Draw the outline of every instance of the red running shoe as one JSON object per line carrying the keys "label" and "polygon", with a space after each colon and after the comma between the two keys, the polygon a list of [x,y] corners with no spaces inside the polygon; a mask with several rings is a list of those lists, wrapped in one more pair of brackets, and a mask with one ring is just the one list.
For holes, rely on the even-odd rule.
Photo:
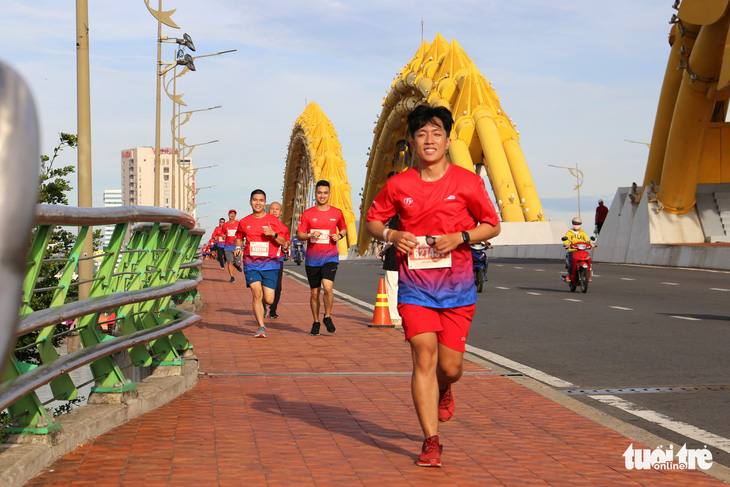
{"label": "red running shoe", "polygon": [[440,394],[438,408],[438,418],[440,422],[445,422],[451,419],[454,413],[455,409],[454,399],[451,390],[451,385],[450,383],[446,390]]}
{"label": "red running shoe", "polygon": [[425,439],[422,447],[422,451],[416,462],[417,466],[428,467],[441,467],[441,455],[443,447],[439,442],[438,434],[433,436]]}

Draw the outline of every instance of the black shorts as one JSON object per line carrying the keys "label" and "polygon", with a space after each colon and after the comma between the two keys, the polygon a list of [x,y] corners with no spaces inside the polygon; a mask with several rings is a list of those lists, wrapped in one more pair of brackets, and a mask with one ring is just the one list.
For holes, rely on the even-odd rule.
{"label": "black shorts", "polygon": [[309,266],[305,265],[306,272],[309,283],[311,289],[316,289],[320,288],[322,280],[329,280],[334,282],[338,264],[337,262],[328,262],[320,266]]}

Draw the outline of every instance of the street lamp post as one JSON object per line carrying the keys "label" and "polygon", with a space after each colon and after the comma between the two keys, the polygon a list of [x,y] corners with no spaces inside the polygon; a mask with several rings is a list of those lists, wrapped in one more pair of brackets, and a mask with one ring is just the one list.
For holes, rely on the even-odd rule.
{"label": "street lamp post", "polygon": [[548,166],[557,168],[561,168],[569,170],[570,174],[576,178],[576,185],[573,190],[577,190],[578,198],[578,215],[580,218],[581,214],[580,187],[582,186],[584,180],[584,176],[583,172],[578,169],[578,165],[576,162],[575,168],[563,166],[559,166],[550,164]]}
{"label": "street lamp post", "polygon": [[[78,0],[76,6],[77,60],[77,139],[78,161],[78,207],[89,207],[93,206],[92,195],[91,135],[90,109],[89,39],[88,0]],[[86,258],[78,262],[79,282],[89,281],[93,276],[93,261],[89,259],[93,253],[93,228],[89,228],[85,239],[82,244],[81,255]],[[79,299],[82,300],[88,297],[91,287],[91,282],[78,286]]]}
{"label": "street lamp post", "polygon": [[198,170],[211,168],[219,166],[215,163],[214,165],[204,166],[192,169],[189,168],[189,165],[182,166],[184,174],[184,184],[186,192],[186,201],[184,211],[189,213],[194,209],[195,203],[195,197],[200,189],[204,189],[209,187],[199,188],[194,188],[194,179]]}
{"label": "street lamp post", "polygon": [[[184,75],[189,71],[195,71],[194,61],[200,58],[216,56],[236,51],[236,49],[221,51],[214,53],[192,56],[183,54],[183,47],[187,47],[195,51],[191,37],[185,34],[183,39],[172,39],[164,38],[163,42],[176,42],[182,46],[177,53],[177,59],[176,63],[170,63],[176,68],[177,64],[186,66],[179,74],[175,71],[173,78],[165,84],[165,90],[168,96],[173,102],[173,116],[171,120],[172,141],[172,207],[177,207],[176,182],[177,166],[181,157],[177,156],[175,148],[176,142],[184,144],[181,140],[179,130],[177,136],[175,133],[175,126],[174,121],[179,115],[175,115],[176,107],[178,111],[181,105],[188,106],[182,100],[182,95],[177,95],[176,90],[176,79]],[[183,123],[179,124],[178,128],[189,120],[189,114],[198,111],[208,110],[222,107],[218,106],[199,110],[188,111],[188,115]],[[173,83],[173,92],[171,94],[168,88],[169,83]],[[155,191],[159,191],[159,186]]]}
{"label": "street lamp post", "polygon": [[[190,118],[192,114],[197,112],[217,109],[223,107],[220,105],[207,108],[175,113],[175,107],[179,105],[178,103],[173,100],[173,116],[171,120],[172,144],[173,169],[172,170],[172,208],[178,208],[182,206],[177,203],[176,179],[179,165],[180,157],[176,156],[176,143],[179,143],[182,147],[185,144],[178,141],[185,140],[180,138],[180,129]],[[184,120],[176,125],[175,120],[183,115],[186,115]]]}
{"label": "street lamp post", "polygon": [[156,95],[156,116],[155,149],[155,162],[154,187],[155,191],[154,196],[154,206],[159,206],[160,172],[161,172],[160,153],[160,104],[162,79],[161,68],[162,64],[161,57],[161,47],[163,39],[162,34],[162,23],[172,28],[179,29],[179,26],[170,18],[176,10],[162,11],[162,0],[158,0],[158,11],[150,7],[150,0],[144,0],[149,11],[157,20],[157,40],[158,44],[157,49],[157,57],[156,76],[157,80]]}

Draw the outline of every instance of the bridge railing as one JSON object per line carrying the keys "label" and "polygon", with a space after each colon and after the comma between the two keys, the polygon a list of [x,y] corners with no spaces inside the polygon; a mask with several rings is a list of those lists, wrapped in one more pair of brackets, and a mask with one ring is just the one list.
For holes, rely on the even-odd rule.
{"label": "bridge railing", "polygon": [[[44,406],[54,401],[69,401],[77,398],[79,388],[93,382],[92,393],[122,393],[136,389],[136,383],[130,381],[111,355],[127,349],[132,363],[126,367],[169,366],[182,365],[181,354],[191,347],[181,330],[200,321],[200,316],[175,306],[193,295],[200,280],[198,247],[204,231],[194,227],[194,221],[188,214],[175,210],[151,207],[84,208],[39,204],[36,209],[36,227],[33,234],[22,291],[22,300],[14,338],[31,335],[30,343],[16,348],[5,365],[0,392],[0,411],[7,409],[9,418],[0,427],[7,427],[10,433],[45,434],[59,427]],[[91,227],[115,225],[108,247],[93,256],[80,256],[83,241]],[[59,226],[79,228],[76,239],[68,255],[57,255],[49,244],[53,229]],[[78,263],[85,259],[98,259],[98,268],[85,283],[74,279]],[[69,334],[78,334],[82,348],[60,356],[54,343]],[[59,283],[48,287],[37,287],[42,267],[61,263],[63,267],[54,274]],[[85,384],[76,384],[67,373],[88,364],[93,378]],[[30,304],[35,293],[51,293],[50,306],[35,310]],[[87,300],[78,300],[69,295],[70,289],[82,284],[91,285]],[[15,354],[30,348],[37,350],[35,364],[18,361]],[[44,404],[39,400],[36,389],[49,383],[53,397]],[[132,222],[143,222],[133,227],[127,245],[122,244]]]}

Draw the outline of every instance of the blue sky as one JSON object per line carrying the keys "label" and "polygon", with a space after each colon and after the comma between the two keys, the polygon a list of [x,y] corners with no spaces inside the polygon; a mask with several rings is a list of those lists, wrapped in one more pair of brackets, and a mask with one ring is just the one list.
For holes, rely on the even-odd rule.
{"label": "blue sky", "polygon": [[[623,139],[649,142],[669,51],[668,38],[672,1],[492,0],[371,2],[289,0],[277,1],[220,0],[216,1],[164,0],[163,10],[178,9],[172,18],[182,29],[163,28],[163,34],[174,37],[190,34],[200,55],[236,48],[238,52],[197,60],[197,71],[178,79],[178,88],[190,110],[222,105],[221,109],[194,114],[181,133],[190,145],[218,139],[218,143],[197,147],[192,155],[196,166],[219,165],[197,172],[198,186],[216,186],[198,193],[200,224],[210,230],[231,206],[248,213],[248,194],[258,186],[266,190],[270,201],[280,199],[288,141],[294,122],[309,101],[317,102],[338,131],[357,214],[374,123],[394,76],[413,56],[421,43],[421,20],[428,42],[439,32],[449,41],[456,39],[484,76],[491,80],[505,112],[514,120],[521,135],[521,144],[548,219],[567,221],[577,212],[577,195],[569,171],[547,165],[578,166],[586,175],[581,191],[582,217],[591,219],[598,197],[609,203],[618,187],[642,181],[649,148]],[[141,0],[118,2],[89,2],[94,206],[102,206],[102,190],[121,187],[120,151],[134,146],[154,146],[155,102],[156,22]],[[76,92],[75,1],[5,1],[0,19],[0,59],[17,69],[30,85],[36,99],[42,126],[42,153],[51,153],[60,132],[76,132]],[[171,146],[169,127],[172,104],[163,93],[162,147]],[[173,44],[163,44],[163,61],[175,58]],[[65,151],[60,163],[75,164],[75,153]]]}

